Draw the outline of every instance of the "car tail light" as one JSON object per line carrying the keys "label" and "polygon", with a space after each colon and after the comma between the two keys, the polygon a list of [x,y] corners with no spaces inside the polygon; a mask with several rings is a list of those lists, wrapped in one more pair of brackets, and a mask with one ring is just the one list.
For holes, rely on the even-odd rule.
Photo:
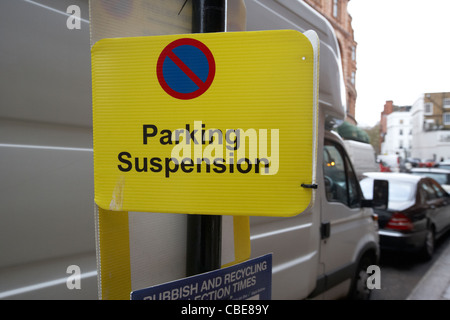
{"label": "car tail light", "polygon": [[387,222],[386,228],[390,229],[399,230],[411,230],[413,229],[413,225],[410,219],[402,213],[397,212],[392,215],[392,216],[388,223]]}

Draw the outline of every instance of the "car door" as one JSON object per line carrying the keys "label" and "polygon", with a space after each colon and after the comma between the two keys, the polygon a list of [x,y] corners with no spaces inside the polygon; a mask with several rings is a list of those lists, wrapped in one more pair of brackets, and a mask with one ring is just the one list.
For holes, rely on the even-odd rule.
{"label": "car door", "polygon": [[[424,206],[424,212],[426,212],[426,216],[432,223],[435,227],[436,231],[439,232],[441,223],[440,224],[439,218],[437,214],[437,209],[436,205],[437,201],[437,196],[435,191],[428,182],[428,178],[424,178],[419,182],[418,187],[419,192],[421,195],[422,202]],[[425,226],[428,227],[428,222]]]}
{"label": "car door", "polygon": [[322,207],[322,222],[321,261],[323,265],[327,283],[338,283],[351,275],[359,251],[370,237],[377,238],[375,226],[372,220],[372,209],[361,207],[362,193],[349,158],[340,144],[332,140],[325,140],[323,152],[323,177],[325,185],[325,194],[321,203]]}
{"label": "car door", "polygon": [[430,203],[433,208],[434,206],[435,213],[434,213],[436,225],[436,231],[439,233],[443,232],[446,228],[450,226],[450,201],[448,195],[442,187],[435,181],[430,179],[427,182],[434,192],[436,196]]}

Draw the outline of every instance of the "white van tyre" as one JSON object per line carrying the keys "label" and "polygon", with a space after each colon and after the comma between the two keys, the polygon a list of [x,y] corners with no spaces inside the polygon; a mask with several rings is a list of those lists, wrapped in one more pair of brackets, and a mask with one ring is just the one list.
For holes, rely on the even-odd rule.
{"label": "white van tyre", "polygon": [[369,253],[365,253],[361,258],[356,268],[350,291],[348,298],[352,300],[370,300],[371,291],[367,285],[367,279],[369,278],[369,274],[367,272],[368,267],[376,263],[373,255]]}

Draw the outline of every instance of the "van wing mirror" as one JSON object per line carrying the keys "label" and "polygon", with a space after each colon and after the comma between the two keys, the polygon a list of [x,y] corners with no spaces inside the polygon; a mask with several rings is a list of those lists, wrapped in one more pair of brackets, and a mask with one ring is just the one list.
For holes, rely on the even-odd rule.
{"label": "van wing mirror", "polygon": [[386,180],[378,180],[374,179],[373,191],[372,206],[374,209],[385,210],[388,208],[389,194],[389,182]]}

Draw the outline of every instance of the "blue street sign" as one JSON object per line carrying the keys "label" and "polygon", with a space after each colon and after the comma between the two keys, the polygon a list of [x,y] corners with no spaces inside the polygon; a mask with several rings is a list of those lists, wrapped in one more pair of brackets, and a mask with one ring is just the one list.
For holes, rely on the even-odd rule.
{"label": "blue street sign", "polygon": [[186,278],[163,284],[139,290],[131,292],[131,300],[271,300],[272,264],[272,254],[268,254],[258,258],[252,259],[239,264]]}

